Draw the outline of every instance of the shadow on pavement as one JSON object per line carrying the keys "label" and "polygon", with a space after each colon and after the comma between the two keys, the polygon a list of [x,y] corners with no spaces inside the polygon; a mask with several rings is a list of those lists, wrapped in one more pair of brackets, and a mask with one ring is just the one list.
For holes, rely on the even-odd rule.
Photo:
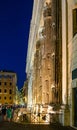
{"label": "shadow on pavement", "polygon": [[54,124],[46,125],[48,124],[44,125],[46,124],[24,124],[12,122],[6,122],[8,121],[4,122],[0,122],[0,130],[76,130],[70,127],[64,127],[58,124]]}

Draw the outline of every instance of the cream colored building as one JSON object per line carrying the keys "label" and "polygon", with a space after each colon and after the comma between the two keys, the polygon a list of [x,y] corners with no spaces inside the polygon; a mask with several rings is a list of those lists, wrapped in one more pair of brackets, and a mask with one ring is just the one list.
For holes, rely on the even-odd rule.
{"label": "cream colored building", "polygon": [[77,0],[62,0],[62,98],[63,104],[67,104],[64,106],[66,106],[65,108],[63,121],[63,125],[67,125],[76,126],[77,128],[77,107],[76,103],[77,99],[76,97],[77,93],[77,73],[76,75],[77,71],[77,45],[76,47],[77,39]]}
{"label": "cream colored building", "polygon": [[[61,115],[60,122],[61,124],[66,126],[70,125],[76,127],[77,127],[77,98],[77,44],[77,0],[55,0],[57,1],[51,0],[34,0],[33,12],[32,17],[30,29],[29,40],[28,48],[27,61],[27,67],[26,69],[28,81],[28,106],[32,106],[38,104],[45,104],[49,105],[56,104],[60,104],[61,108]],[[50,12],[51,9],[51,14]]]}
{"label": "cream colored building", "polygon": [[15,96],[16,88],[17,78],[16,73],[12,72],[4,71],[0,71],[0,104],[14,104],[15,102]]}

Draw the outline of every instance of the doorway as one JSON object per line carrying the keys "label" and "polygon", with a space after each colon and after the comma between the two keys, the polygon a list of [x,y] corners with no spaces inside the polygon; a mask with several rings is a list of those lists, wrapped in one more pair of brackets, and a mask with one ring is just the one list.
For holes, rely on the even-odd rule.
{"label": "doorway", "polygon": [[74,93],[74,126],[77,127],[77,88],[72,89],[75,91],[73,91]]}

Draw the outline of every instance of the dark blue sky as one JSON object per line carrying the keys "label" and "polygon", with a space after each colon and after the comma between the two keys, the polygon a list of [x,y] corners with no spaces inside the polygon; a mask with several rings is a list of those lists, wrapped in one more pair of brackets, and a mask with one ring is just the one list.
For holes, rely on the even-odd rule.
{"label": "dark blue sky", "polygon": [[25,70],[26,64],[26,57],[27,51],[28,39],[29,33],[30,23],[32,12],[33,4],[33,0],[0,0],[0,70],[2,70],[13,71],[17,73],[18,82],[17,83],[19,90],[23,85],[24,81],[26,78]]}

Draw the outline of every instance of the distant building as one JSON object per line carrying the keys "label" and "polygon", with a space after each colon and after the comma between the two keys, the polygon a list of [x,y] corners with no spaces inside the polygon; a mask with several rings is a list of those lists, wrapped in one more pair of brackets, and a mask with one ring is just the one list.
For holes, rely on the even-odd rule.
{"label": "distant building", "polygon": [[14,100],[16,89],[17,78],[16,73],[12,72],[4,71],[0,71],[0,104],[14,104],[15,100]]}

